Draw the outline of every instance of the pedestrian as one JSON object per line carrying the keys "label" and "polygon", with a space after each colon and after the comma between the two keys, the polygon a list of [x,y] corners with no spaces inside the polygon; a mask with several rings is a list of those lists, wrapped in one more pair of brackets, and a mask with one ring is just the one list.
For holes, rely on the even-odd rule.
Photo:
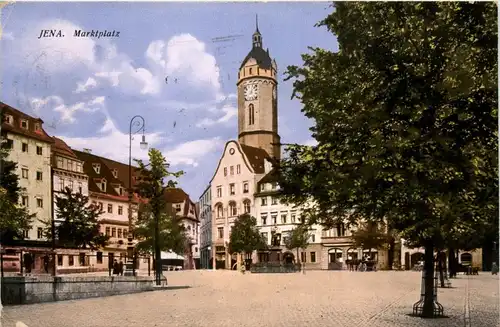
{"label": "pedestrian", "polygon": [[123,276],[124,268],[124,264],[122,260],[120,260],[119,265],[119,273],[122,277]]}
{"label": "pedestrian", "polygon": [[492,267],[492,271],[491,269],[492,275],[497,275],[499,271],[499,268],[496,262],[493,262]]}
{"label": "pedestrian", "polygon": [[32,267],[33,263],[33,259],[31,253],[24,253],[23,257],[24,265],[26,270],[26,274],[31,274]]}
{"label": "pedestrian", "polygon": [[117,259],[115,259],[113,265],[113,275],[118,275],[119,273],[119,265]]}
{"label": "pedestrian", "polygon": [[47,273],[49,272],[48,267],[49,269],[49,257],[46,253],[43,258],[44,268],[45,272]]}

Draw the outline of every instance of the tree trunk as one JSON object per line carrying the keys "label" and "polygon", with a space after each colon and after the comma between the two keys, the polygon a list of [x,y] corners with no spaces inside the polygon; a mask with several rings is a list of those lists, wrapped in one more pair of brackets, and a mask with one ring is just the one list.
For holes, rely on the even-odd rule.
{"label": "tree trunk", "polygon": [[[299,266],[300,264],[299,249],[300,248],[297,248],[296,251],[297,253],[297,257],[296,262]],[[302,269],[300,266],[299,269]]]}
{"label": "tree trunk", "polygon": [[[306,256],[304,256],[305,258],[304,262],[302,262],[302,271],[304,275],[305,273],[305,263],[307,260],[306,261]],[[306,250],[304,249],[302,249],[302,253],[305,253],[304,251]]]}
{"label": "tree trunk", "polygon": [[428,241],[425,243],[424,266],[424,303],[422,315],[423,317],[430,318],[434,317],[434,296],[435,298],[434,289],[434,246],[432,241]]}
{"label": "tree trunk", "polygon": [[162,268],[161,257],[161,252],[158,240],[159,240],[159,214],[155,214],[155,240],[154,244],[155,252],[156,264],[155,273],[156,281],[156,285],[161,285]]}
{"label": "tree trunk", "polygon": [[455,254],[454,256],[455,250],[452,248],[448,248],[448,259],[449,273],[449,277],[451,278],[455,277],[456,273],[457,266],[456,265]]}
{"label": "tree trunk", "polygon": [[443,253],[442,251],[438,251],[438,264],[439,270],[440,284],[443,289],[445,287],[444,274],[444,268],[442,255]]}

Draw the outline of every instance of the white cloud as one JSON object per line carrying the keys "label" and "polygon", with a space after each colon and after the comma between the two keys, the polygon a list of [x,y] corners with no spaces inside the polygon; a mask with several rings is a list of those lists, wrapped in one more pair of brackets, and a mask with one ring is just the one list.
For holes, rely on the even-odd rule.
{"label": "white cloud", "polygon": [[13,33],[9,32],[1,32],[0,30],[0,39],[8,40],[11,41],[15,39]]}
{"label": "white cloud", "polygon": [[116,71],[112,71],[110,72],[99,72],[95,73],[95,76],[98,77],[106,79],[111,85],[116,87],[117,86],[119,85],[119,76],[123,73]]}
{"label": "white cloud", "polygon": [[33,111],[38,115],[43,107],[44,107],[49,109],[60,114],[60,120],[64,123],[73,123],[77,120],[73,117],[77,112],[81,112],[92,113],[104,109],[105,96],[94,97],[90,100],[86,102],[79,102],[72,105],[66,105],[64,101],[61,97],[57,96],[50,96],[45,98],[34,98],[30,100]]}
{"label": "white cloud", "polygon": [[223,106],[221,110],[224,114],[223,116],[217,119],[205,118],[200,121],[195,125],[198,127],[207,127],[215,125],[221,123],[225,123],[231,120],[231,118],[235,117],[237,114],[237,108],[236,108],[232,106]]}
{"label": "white cloud", "polygon": [[73,92],[76,93],[80,93],[85,92],[91,88],[93,88],[97,86],[97,82],[94,78],[90,77],[89,77],[86,82],[77,84],[77,89]]}
{"label": "white cloud", "polygon": [[304,143],[304,145],[309,146],[315,146],[319,143],[315,140],[317,139],[311,139],[313,138],[306,140]]}
{"label": "white cloud", "polygon": [[182,164],[190,165],[194,167],[198,166],[198,160],[205,155],[215,151],[223,144],[222,140],[218,137],[208,139],[203,139],[185,142],[177,146],[173,149],[165,151],[164,154],[168,162],[173,165]]}

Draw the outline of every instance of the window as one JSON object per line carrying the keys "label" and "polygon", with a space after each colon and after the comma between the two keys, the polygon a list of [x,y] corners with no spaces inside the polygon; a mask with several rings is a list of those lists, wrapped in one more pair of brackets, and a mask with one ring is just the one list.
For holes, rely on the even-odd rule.
{"label": "window", "polygon": [[76,165],[76,171],[78,172],[82,172],[82,164],[77,162]]}
{"label": "window", "polygon": [[236,203],[234,202],[230,202],[229,205],[229,210],[230,216],[237,216],[237,210]]}
{"label": "window", "polygon": [[104,192],[106,192],[106,182],[107,181],[103,180],[100,185],[101,185],[101,190]]}
{"label": "window", "polygon": [[267,215],[263,215],[261,216],[262,224],[264,227],[267,223]]}
{"label": "window", "polygon": [[41,155],[43,154],[43,150],[41,146],[37,146],[36,149],[36,151],[37,155]]}
{"label": "window", "polygon": [[231,184],[230,185],[230,195],[235,195],[235,184],[233,183]]}
{"label": "window", "polygon": [[21,128],[26,129],[28,129],[28,121],[26,120],[21,120]]}
{"label": "window", "polygon": [[28,144],[26,143],[22,143],[22,152],[26,152],[27,154],[28,150]]}
{"label": "window", "polygon": [[248,200],[246,200],[243,202],[244,206],[244,213],[250,213],[250,201]]}
{"label": "window", "polygon": [[220,186],[218,187],[217,188],[217,197],[222,197],[222,187]]}
{"label": "window", "polygon": [[198,247],[195,247],[195,253],[199,252],[198,251]]}
{"label": "window", "polygon": [[272,203],[272,205],[277,205],[278,203],[277,198],[276,197],[272,197],[271,199]]}
{"label": "window", "polygon": [[342,223],[338,224],[337,224],[336,228],[337,232],[337,237],[340,237],[345,236],[345,225]]}
{"label": "window", "polygon": [[127,237],[128,239],[128,233],[127,229],[123,229],[123,234],[124,238]]}
{"label": "window", "polygon": [[314,243],[315,241],[315,236],[313,233],[311,236],[311,242]]}
{"label": "window", "polygon": [[39,227],[37,229],[37,237],[38,239],[42,239],[43,237],[43,228]]}
{"label": "window", "polygon": [[3,122],[5,122],[9,124],[13,124],[13,120],[14,122],[13,116],[9,115],[5,115],[3,119]]}
{"label": "window", "polygon": [[301,260],[304,264],[306,261],[306,253],[305,252],[301,252]]}
{"label": "window", "polygon": [[68,258],[68,264],[69,266],[73,266],[74,264],[74,257],[73,255],[69,255]]}
{"label": "window", "polygon": [[267,245],[268,243],[268,234],[267,232],[263,232],[262,231],[261,236],[264,240]]}
{"label": "window", "polygon": [[29,231],[27,230],[23,230],[23,235],[24,239],[29,239]]}
{"label": "window", "polygon": [[218,234],[218,238],[221,239],[224,237],[224,229],[223,227],[219,227],[217,228]]}
{"label": "window", "polygon": [[281,214],[281,222],[282,224],[286,224],[287,222],[287,214]]}
{"label": "window", "polygon": [[100,164],[96,163],[93,163],[92,166],[96,173],[99,174],[100,172]]}
{"label": "window", "polygon": [[123,206],[118,206],[118,213],[119,215],[123,215]]}
{"label": "window", "polygon": [[276,214],[272,214],[272,223],[273,225],[277,224],[277,215]]}
{"label": "window", "polygon": [[63,255],[59,254],[57,256],[57,264],[58,266],[62,266],[63,264]]}
{"label": "window", "polygon": [[103,262],[103,253],[101,252],[97,252],[96,257],[97,262],[98,264],[102,264]]}
{"label": "window", "polygon": [[118,228],[117,232],[117,236],[118,238],[122,238],[122,229],[120,228]]}
{"label": "window", "polygon": [[248,108],[249,114],[249,125],[253,125],[254,124],[254,120],[255,116],[254,118],[255,113],[254,106],[253,104],[250,104]]}
{"label": "window", "polygon": [[260,190],[261,192],[265,191],[265,184],[260,184]]}
{"label": "window", "polygon": [[249,193],[249,185],[246,181],[243,185],[243,193]]}
{"label": "window", "polygon": [[58,182],[59,186],[59,190],[61,191],[64,191],[64,179],[59,179],[59,184]]}
{"label": "window", "polygon": [[112,228],[111,238],[112,237],[116,237],[116,228]]}
{"label": "window", "polygon": [[69,187],[72,192],[74,188],[74,182],[72,181],[69,182]]}
{"label": "window", "polygon": [[28,207],[28,196],[22,196],[22,205],[26,207]]}
{"label": "window", "polygon": [[43,199],[39,198],[37,198],[37,207],[39,208],[43,208]]}
{"label": "window", "polygon": [[294,223],[296,222],[296,215],[297,214],[293,213],[291,215],[291,222]]}
{"label": "window", "polygon": [[27,179],[28,179],[29,171],[28,169],[24,168],[22,168],[22,178]]}
{"label": "window", "polygon": [[234,174],[234,166],[230,166],[230,175],[233,176]]}
{"label": "window", "polygon": [[118,172],[118,170],[117,169],[113,169],[112,172],[113,176],[116,178],[117,178]]}
{"label": "window", "polygon": [[98,205],[101,211],[103,210],[103,203],[101,202],[99,202]]}
{"label": "window", "polygon": [[43,176],[42,172],[38,171],[37,171],[36,175],[36,179],[37,181],[41,181],[43,180]]}
{"label": "window", "polygon": [[175,208],[176,212],[180,212],[181,210],[181,204],[175,204]]}
{"label": "window", "polygon": [[105,231],[105,235],[108,236],[110,235],[110,227],[106,227]]}
{"label": "window", "polygon": [[249,74],[252,74],[252,68],[249,68]]}
{"label": "window", "polygon": [[224,167],[224,176],[227,176],[227,167]]}
{"label": "window", "polygon": [[113,207],[112,204],[108,204],[107,208],[107,212],[110,213],[114,212],[113,211]]}
{"label": "window", "polygon": [[80,181],[78,184],[78,191],[81,195],[83,192],[82,184]]}
{"label": "window", "polygon": [[262,199],[261,197],[261,206],[267,206],[267,197],[263,197]]}
{"label": "window", "polygon": [[35,123],[34,127],[35,131],[41,131],[41,127],[39,123]]}
{"label": "window", "polygon": [[315,263],[316,261],[316,253],[314,252],[310,252],[310,261],[311,263]]}
{"label": "window", "polygon": [[69,160],[68,159],[67,166],[67,170],[72,171],[73,171],[73,162]]}
{"label": "window", "polygon": [[63,159],[61,158],[57,158],[57,164],[56,162],[57,168],[62,168],[63,166]]}
{"label": "window", "polygon": [[222,218],[223,216],[223,209],[222,205],[218,205],[217,208],[217,218]]}
{"label": "window", "polygon": [[235,167],[237,167],[236,170],[237,174],[240,174],[241,172],[241,165],[239,164]]}

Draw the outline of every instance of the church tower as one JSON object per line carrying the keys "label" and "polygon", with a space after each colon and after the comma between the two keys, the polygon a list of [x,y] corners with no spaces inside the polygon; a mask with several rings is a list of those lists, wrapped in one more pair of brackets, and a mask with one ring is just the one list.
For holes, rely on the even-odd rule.
{"label": "church tower", "polygon": [[239,69],[237,85],[238,107],[238,139],[241,144],[264,149],[272,157],[280,160],[280,137],[278,133],[277,90],[277,66],[275,60],[270,58],[269,49],[264,50],[263,46],[262,37],[258,27],[258,21],[256,16],[256,30],[252,37],[252,48],[243,61]]}

